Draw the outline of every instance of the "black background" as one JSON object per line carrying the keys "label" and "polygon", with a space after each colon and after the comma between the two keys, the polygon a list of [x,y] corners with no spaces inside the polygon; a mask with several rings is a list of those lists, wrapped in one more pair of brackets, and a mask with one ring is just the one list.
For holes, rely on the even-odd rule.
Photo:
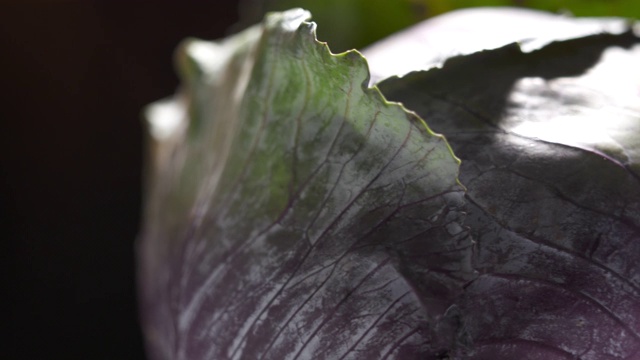
{"label": "black background", "polygon": [[145,104],[171,94],[179,83],[172,66],[172,53],[179,40],[187,36],[211,39],[223,36],[226,29],[238,20],[237,1],[49,1],[40,3],[17,1],[0,3],[0,66],[2,70],[0,116],[0,222],[2,239],[3,293],[1,322],[5,332],[0,357],[12,359],[140,359],[144,357],[135,296],[134,242],[140,221],[143,148],[143,127],[139,112]]}

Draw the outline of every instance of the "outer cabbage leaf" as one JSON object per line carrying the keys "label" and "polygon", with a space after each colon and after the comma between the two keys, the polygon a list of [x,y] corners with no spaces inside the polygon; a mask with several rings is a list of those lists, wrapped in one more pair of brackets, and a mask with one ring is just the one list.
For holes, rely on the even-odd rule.
{"label": "outer cabbage leaf", "polygon": [[[433,129],[444,134],[461,160],[460,180],[467,188],[468,214],[466,222],[476,242],[474,266],[481,275],[470,282],[449,312],[452,323],[458,324],[458,336],[448,355],[456,359],[639,359],[640,355],[640,68],[640,39],[633,32],[609,33],[603,25],[600,33],[550,43],[526,53],[516,44],[447,59],[441,67],[386,80],[378,85],[387,98],[401,102],[425,118]],[[556,21],[550,14],[547,20],[540,18],[537,27],[542,28]],[[475,21],[501,21],[490,17]]]}
{"label": "outer cabbage leaf", "polygon": [[306,21],[310,14],[300,9],[268,15],[262,24],[221,42],[185,41],[177,56],[184,85],[177,97],[154,104],[147,111],[150,129],[149,178],[144,224],[139,244],[141,310],[150,359],[272,359],[433,358],[452,341],[453,329],[440,321],[447,307],[473,275],[470,262],[472,245],[466,229],[462,227],[463,189],[456,180],[459,164],[443,137],[432,133],[421,119],[398,104],[386,102],[377,89],[368,87],[369,74],[366,62],[357,51],[331,55],[326,45],[315,40],[315,25]]}

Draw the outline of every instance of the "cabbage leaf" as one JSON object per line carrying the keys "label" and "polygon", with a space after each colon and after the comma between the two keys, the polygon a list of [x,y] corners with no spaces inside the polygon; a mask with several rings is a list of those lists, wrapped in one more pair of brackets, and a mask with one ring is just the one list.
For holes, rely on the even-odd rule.
{"label": "cabbage leaf", "polygon": [[[175,55],[183,85],[174,97],[156,102],[146,109],[149,130],[146,208],[138,246],[140,305],[150,359],[636,359],[640,354],[640,65],[640,39],[629,22],[619,19],[574,19],[542,13],[510,10],[470,10],[437,18],[366,50],[372,65],[356,50],[335,55],[317,38],[308,12],[296,9],[267,15],[262,23],[221,41],[185,40]],[[514,30],[495,38],[506,27]],[[440,44],[429,48],[420,43]]]}
{"label": "cabbage leaf", "polygon": [[[617,32],[604,31],[612,22],[601,20],[602,28],[580,37],[553,42],[526,52],[516,43],[447,59],[442,66],[387,79],[378,85],[388,99],[401,102],[425,118],[433,129],[444,134],[461,160],[460,180],[466,187],[467,214],[466,223],[475,241],[474,267],[480,275],[468,284],[451,309],[459,325],[457,339],[449,354],[454,359],[635,359],[640,356],[640,90],[640,39],[627,25]],[[537,22],[541,28],[560,20],[548,15]]]}
{"label": "cabbage leaf", "polygon": [[298,9],[266,16],[264,23],[218,43],[187,39],[176,55],[184,85],[174,98],[161,101],[147,108],[150,134],[149,180],[145,221],[140,240],[140,298],[149,355],[152,359],[277,359],[424,358],[447,348],[456,330],[446,326],[436,331],[451,300],[461,294],[462,286],[475,276],[471,266],[472,241],[463,223],[464,190],[457,180],[459,162],[443,137],[432,133],[416,114],[385,100],[375,87],[369,87],[369,71],[363,56],[355,51],[334,55],[314,35],[315,27],[306,11]]}

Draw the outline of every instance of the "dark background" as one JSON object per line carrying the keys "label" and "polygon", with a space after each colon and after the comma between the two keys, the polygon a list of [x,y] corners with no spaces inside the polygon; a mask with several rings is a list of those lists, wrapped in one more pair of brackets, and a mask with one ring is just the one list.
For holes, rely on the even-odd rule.
{"label": "dark background", "polygon": [[144,105],[173,93],[178,83],[172,64],[172,53],[179,40],[189,35],[210,39],[224,36],[226,29],[238,20],[238,1],[18,1],[8,2],[0,0],[0,66],[2,70],[0,116],[0,218],[3,274],[1,323],[4,331],[0,356],[4,359],[144,359],[135,295],[134,242],[140,221],[143,148],[143,127],[139,112]]}

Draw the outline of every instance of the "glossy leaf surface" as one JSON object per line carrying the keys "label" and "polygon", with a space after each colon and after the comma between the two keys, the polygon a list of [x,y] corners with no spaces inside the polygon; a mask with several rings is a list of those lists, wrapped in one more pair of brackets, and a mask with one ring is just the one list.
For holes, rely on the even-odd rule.
{"label": "glossy leaf surface", "polygon": [[384,95],[418,112],[435,130],[444,134],[462,161],[460,179],[467,188],[468,214],[466,222],[477,245],[473,263],[481,276],[469,283],[451,311],[459,322],[458,340],[449,353],[454,359],[637,359],[640,354],[640,123],[640,39],[630,30],[622,33],[599,33],[551,43],[526,53],[516,44],[447,59],[441,67],[386,80],[379,85]]}

